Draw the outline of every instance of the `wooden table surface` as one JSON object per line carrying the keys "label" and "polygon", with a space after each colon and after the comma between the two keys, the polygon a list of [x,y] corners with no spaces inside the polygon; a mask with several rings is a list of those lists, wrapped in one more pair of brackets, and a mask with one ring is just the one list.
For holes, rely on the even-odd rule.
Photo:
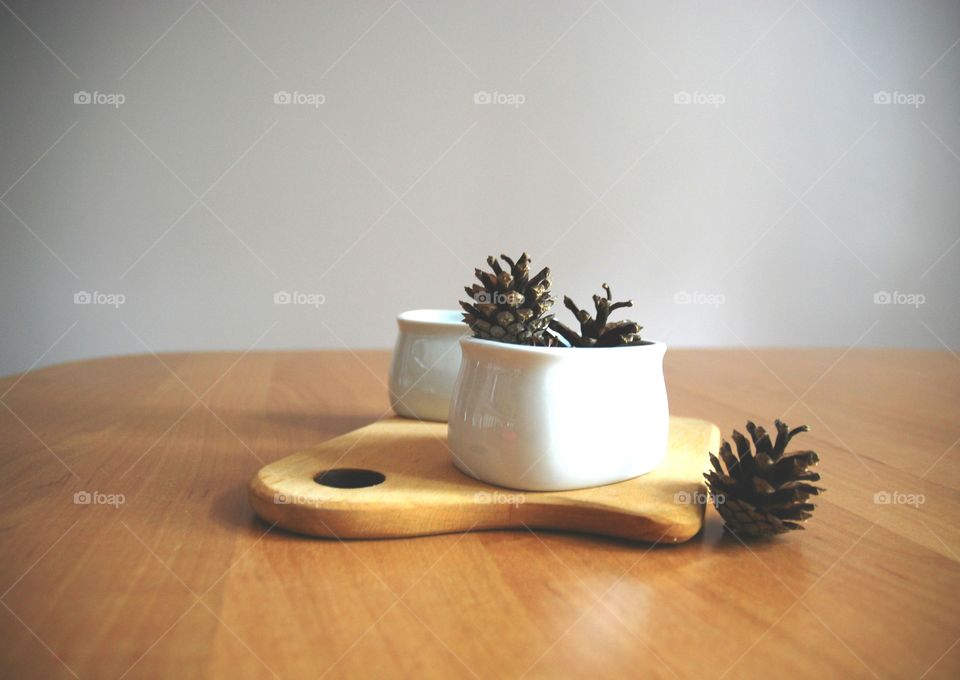
{"label": "wooden table surface", "polygon": [[711,507],[703,534],[682,546],[648,546],[576,535],[521,530],[366,542],[309,539],[287,534],[256,519],[247,503],[245,485],[260,466],[386,415],[387,352],[198,353],[110,358],[55,366],[0,380],[0,460],[3,483],[0,525],[0,678],[292,677],[807,677],[960,678],[960,445],[960,357],[944,352],[824,349],[820,350],[671,350],[666,362],[672,413],[711,419],[726,434],[749,419],[811,425],[805,444],[819,451],[826,493],[807,529],[770,542],[745,544],[725,532]]}

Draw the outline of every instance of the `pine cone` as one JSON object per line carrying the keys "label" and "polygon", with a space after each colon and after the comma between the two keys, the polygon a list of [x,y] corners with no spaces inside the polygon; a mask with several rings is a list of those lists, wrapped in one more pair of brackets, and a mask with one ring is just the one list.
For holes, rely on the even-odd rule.
{"label": "pine cone", "polygon": [[509,272],[503,269],[495,256],[488,256],[487,261],[493,272],[476,269],[474,274],[480,283],[465,288],[470,302],[461,301],[465,322],[472,328],[475,337],[509,343],[542,346],[551,346],[557,343],[546,331],[552,317],[548,312],[555,300],[550,294],[550,269],[544,268],[532,278],[529,274],[530,258],[524,253],[516,262],[505,255],[499,256],[511,267]]}
{"label": "pine cone", "polygon": [[605,298],[594,294],[593,299],[596,310],[596,319],[585,310],[579,309],[570,297],[564,296],[564,305],[573,312],[580,324],[581,330],[579,334],[554,318],[550,323],[550,328],[564,338],[573,347],[605,347],[624,346],[645,344],[640,335],[641,326],[633,321],[623,321],[612,323],[607,323],[610,313],[620,308],[632,306],[632,301],[612,302],[611,288],[604,282]]}
{"label": "pine cone", "polygon": [[724,441],[719,450],[719,458],[711,452],[710,457],[713,469],[704,474],[715,506],[728,528],[737,534],[754,537],[767,536],[804,528],[800,523],[809,518],[815,506],[807,500],[825,490],[812,484],[820,480],[820,474],[806,470],[819,462],[818,454],[810,450],[784,454],[786,446],[796,434],[810,430],[806,425],[790,430],[781,420],[776,420],[777,439],[772,443],[769,434],[751,421],[745,425],[752,439],[755,451],[751,451],[750,442],[736,430],[731,434],[738,451],[734,454],[729,442]]}

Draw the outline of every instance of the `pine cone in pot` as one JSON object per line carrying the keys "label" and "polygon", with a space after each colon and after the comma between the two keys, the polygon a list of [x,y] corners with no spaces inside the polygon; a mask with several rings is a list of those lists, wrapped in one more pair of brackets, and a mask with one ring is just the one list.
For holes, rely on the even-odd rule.
{"label": "pine cone in pot", "polygon": [[475,270],[475,276],[481,282],[464,288],[470,301],[461,301],[460,305],[464,310],[464,320],[472,329],[475,337],[507,343],[541,346],[550,346],[557,343],[546,331],[553,316],[548,313],[555,300],[550,293],[550,269],[545,267],[531,278],[530,273],[530,258],[524,252],[516,262],[504,254],[499,257],[509,265],[509,271],[503,268],[497,258],[489,255],[487,262],[492,271]]}
{"label": "pine cone in pot", "polygon": [[794,436],[809,429],[806,425],[791,429],[779,420],[775,420],[776,439],[772,442],[769,433],[752,422],[745,424],[753,444],[737,430],[733,431],[732,438],[736,446],[736,454],[727,440],[721,445],[718,456],[711,453],[710,458],[713,469],[704,474],[715,506],[728,528],[736,534],[751,537],[764,537],[804,528],[801,523],[810,517],[815,506],[807,500],[825,490],[812,484],[820,480],[820,474],[807,470],[819,462],[818,453],[811,451],[785,452],[786,447]]}
{"label": "pine cone in pot", "polygon": [[632,306],[632,300],[613,302],[611,289],[608,284],[604,283],[605,296],[593,295],[596,312],[595,318],[586,310],[580,310],[570,297],[564,295],[564,304],[576,317],[580,325],[579,333],[553,318],[550,323],[550,329],[565,339],[573,347],[610,347],[646,344],[640,337],[641,326],[635,322],[628,320],[613,322],[608,321],[610,314],[618,309]]}

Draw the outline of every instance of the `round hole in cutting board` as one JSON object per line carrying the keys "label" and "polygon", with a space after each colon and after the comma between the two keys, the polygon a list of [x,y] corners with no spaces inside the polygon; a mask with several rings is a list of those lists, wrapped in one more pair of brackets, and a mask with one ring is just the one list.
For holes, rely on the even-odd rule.
{"label": "round hole in cutting board", "polygon": [[321,485],[335,488],[350,489],[369,487],[385,482],[385,475],[377,471],[364,469],[341,468],[328,470],[319,473],[314,477],[314,481]]}

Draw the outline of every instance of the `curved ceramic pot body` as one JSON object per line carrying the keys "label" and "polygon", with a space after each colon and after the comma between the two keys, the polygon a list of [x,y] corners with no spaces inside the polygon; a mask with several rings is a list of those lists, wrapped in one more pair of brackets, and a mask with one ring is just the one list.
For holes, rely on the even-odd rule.
{"label": "curved ceramic pot body", "polygon": [[666,454],[669,425],[668,405],[662,367],[666,346],[657,342],[636,346],[609,348],[539,348],[468,338],[460,340],[463,358],[450,406],[449,443],[458,469],[491,484],[526,490],[564,490],[603,485],[636,477],[657,468]]}
{"label": "curved ceramic pot body", "polygon": [[445,421],[448,415],[449,403],[461,360],[459,341],[470,329],[462,320],[462,313],[454,310],[414,310],[400,314],[397,318],[399,330],[392,359],[389,378],[390,403],[394,411],[400,416],[424,420]]}

